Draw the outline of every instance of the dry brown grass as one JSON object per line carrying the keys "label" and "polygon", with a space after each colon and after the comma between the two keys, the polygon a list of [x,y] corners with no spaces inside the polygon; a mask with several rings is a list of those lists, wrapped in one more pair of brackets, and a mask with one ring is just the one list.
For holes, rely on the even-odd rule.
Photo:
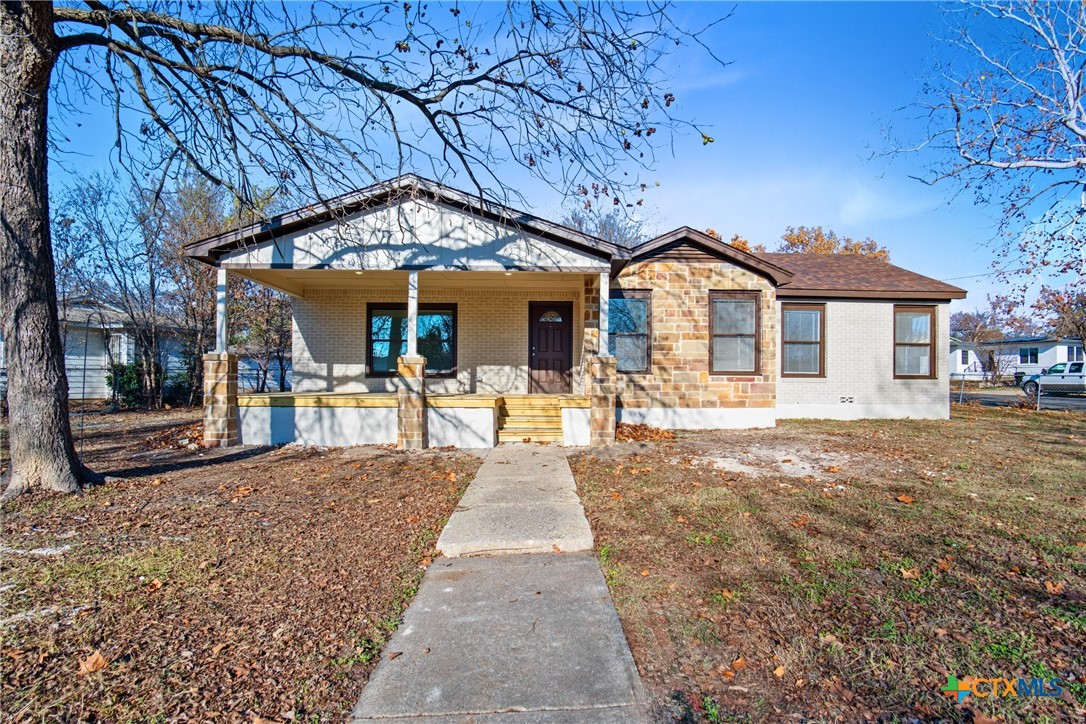
{"label": "dry brown grass", "polygon": [[[956,406],[951,421],[786,422],[774,430],[682,434],[675,442],[629,444],[573,458],[574,472],[596,536],[599,556],[640,669],[655,697],[661,719],[774,720],[785,718],[971,721],[977,712],[1011,721],[1082,719],[1086,707],[1086,415]],[[1065,683],[1060,698],[969,699],[959,708],[938,691],[948,676],[1057,677]]]}
{"label": "dry brown grass", "polygon": [[[411,454],[375,447],[327,450],[303,447],[190,450],[146,441],[186,439],[199,413],[167,412],[86,416],[86,458],[93,468],[125,478],[79,497],[25,496],[3,509],[3,544],[21,552],[3,554],[3,625],[0,629],[0,698],[5,721],[251,721],[257,716],[276,721],[339,721],[356,701],[384,643],[414,591],[437,535],[480,463],[475,456],[445,450]],[[105,667],[80,675],[80,661],[92,661],[98,651]],[[70,545],[60,555],[40,556],[24,551]]]}

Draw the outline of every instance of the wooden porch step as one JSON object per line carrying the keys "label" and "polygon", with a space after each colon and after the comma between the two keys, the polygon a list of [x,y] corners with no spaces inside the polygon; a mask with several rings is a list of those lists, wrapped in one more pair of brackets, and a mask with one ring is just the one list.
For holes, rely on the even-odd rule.
{"label": "wooden porch step", "polygon": [[561,416],[562,407],[555,406],[529,406],[507,405],[501,405],[499,409],[515,414],[541,414],[555,416]]}
{"label": "wooden porch step", "polygon": [[530,442],[562,442],[564,438],[562,431],[504,430],[498,430],[498,439],[500,443],[508,443],[523,442],[527,440]]}
{"label": "wooden porch step", "polygon": [[562,415],[557,415],[553,416],[549,415],[527,414],[507,415],[503,414],[499,414],[499,423],[504,426],[516,425],[521,426],[542,426],[540,427],[555,426],[560,427],[562,423]]}

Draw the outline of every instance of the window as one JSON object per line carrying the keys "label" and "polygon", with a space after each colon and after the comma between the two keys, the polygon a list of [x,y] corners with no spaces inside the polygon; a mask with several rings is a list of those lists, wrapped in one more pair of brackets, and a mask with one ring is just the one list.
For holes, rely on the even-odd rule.
{"label": "window", "polygon": [[1020,348],[1019,355],[1020,364],[1038,364],[1038,347],[1032,347],[1030,348]]}
{"label": "window", "polygon": [[929,307],[894,306],[894,378],[935,378],[934,334],[935,308]]}
{"label": "window", "polygon": [[757,341],[760,327],[758,311],[759,293],[723,292],[710,292],[710,372],[716,374],[757,374],[759,355]]}
{"label": "window", "polygon": [[540,316],[539,322],[543,323],[560,323],[564,320],[559,312],[551,310],[546,312]]}
{"label": "window", "polygon": [[617,359],[617,371],[626,373],[648,372],[650,365],[650,332],[651,318],[650,291],[613,291],[610,295],[608,311],[608,352]]}
{"label": "window", "polygon": [[[368,305],[368,334],[367,363],[370,376],[393,376],[397,370],[397,358],[407,353],[407,304],[382,303]],[[452,376],[456,369],[456,304],[420,304],[417,323],[418,353],[426,359],[426,374],[436,376]]]}
{"label": "window", "polygon": [[1068,369],[1068,373],[1073,374],[1080,374],[1083,372],[1084,364],[1083,362],[1077,362],[1071,364]]}
{"label": "window", "polygon": [[782,330],[782,376],[795,377],[824,377],[824,328],[825,306],[810,304],[782,304],[783,325]]}
{"label": "window", "polygon": [[1082,347],[1068,346],[1067,350],[1068,352],[1068,361],[1081,361],[1086,360],[1086,354],[1084,354],[1084,348]]}
{"label": "window", "polygon": [[961,352],[961,365],[969,365],[969,351],[964,348]]}

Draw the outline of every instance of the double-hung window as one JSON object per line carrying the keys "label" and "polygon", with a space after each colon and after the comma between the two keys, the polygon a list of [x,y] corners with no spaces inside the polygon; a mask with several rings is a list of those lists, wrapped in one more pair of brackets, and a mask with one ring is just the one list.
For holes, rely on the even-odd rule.
{"label": "double-hung window", "polygon": [[[397,370],[397,358],[407,354],[408,321],[406,304],[378,303],[369,305],[367,329],[367,364],[370,376],[393,376]],[[456,304],[420,304],[417,322],[418,353],[426,359],[426,374],[434,376],[453,376],[456,370]]]}
{"label": "double-hung window", "polygon": [[709,300],[710,310],[710,343],[709,360],[710,372],[714,374],[737,374],[748,375],[757,374],[759,369],[759,347],[758,342],[760,329],[759,312],[760,295],[756,292],[710,292]]}
{"label": "double-hung window", "polygon": [[782,377],[825,377],[825,356],[824,351],[825,329],[825,304],[782,304]]}
{"label": "double-hung window", "polygon": [[1081,361],[1086,360],[1086,354],[1084,354],[1084,348],[1080,346],[1079,347],[1073,346],[1068,346],[1067,349],[1069,361]]}
{"label": "double-hung window", "polygon": [[1039,348],[1035,347],[1028,348],[1020,348],[1019,353],[1019,364],[1038,364],[1039,354]]}
{"label": "double-hung window", "polygon": [[646,373],[650,370],[651,310],[650,292],[618,290],[610,293],[608,309],[608,352],[617,359],[617,371],[628,373]]}
{"label": "double-hung window", "polygon": [[894,311],[894,378],[935,378],[935,307],[895,306]]}

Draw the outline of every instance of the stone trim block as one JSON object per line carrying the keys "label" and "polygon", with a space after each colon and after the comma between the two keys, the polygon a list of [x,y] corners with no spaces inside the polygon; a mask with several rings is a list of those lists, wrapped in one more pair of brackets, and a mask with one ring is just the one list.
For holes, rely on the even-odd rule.
{"label": "stone trim block", "polygon": [[397,448],[402,449],[423,449],[427,447],[426,403],[425,386],[425,369],[426,359],[421,356],[402,356],[397,359],[397,368],[400,384],[397,390],[398,413],[397,422]]}
{"label": "stone trim block", "polygon": [[615,407],[617,384],[617,361],[615,357],[598,355],[589,358],[587,362],[589,383],[590,405],[590,446],[595,447],[611,446],[615,441],[616,412]]}
{"label": "stone trim block", "polygon": [[237,356],[229,353],[211,353],[203,355],[204,369],[204,424],[203,443],[204,447],[227,447],[239,444],[237,366]]}

